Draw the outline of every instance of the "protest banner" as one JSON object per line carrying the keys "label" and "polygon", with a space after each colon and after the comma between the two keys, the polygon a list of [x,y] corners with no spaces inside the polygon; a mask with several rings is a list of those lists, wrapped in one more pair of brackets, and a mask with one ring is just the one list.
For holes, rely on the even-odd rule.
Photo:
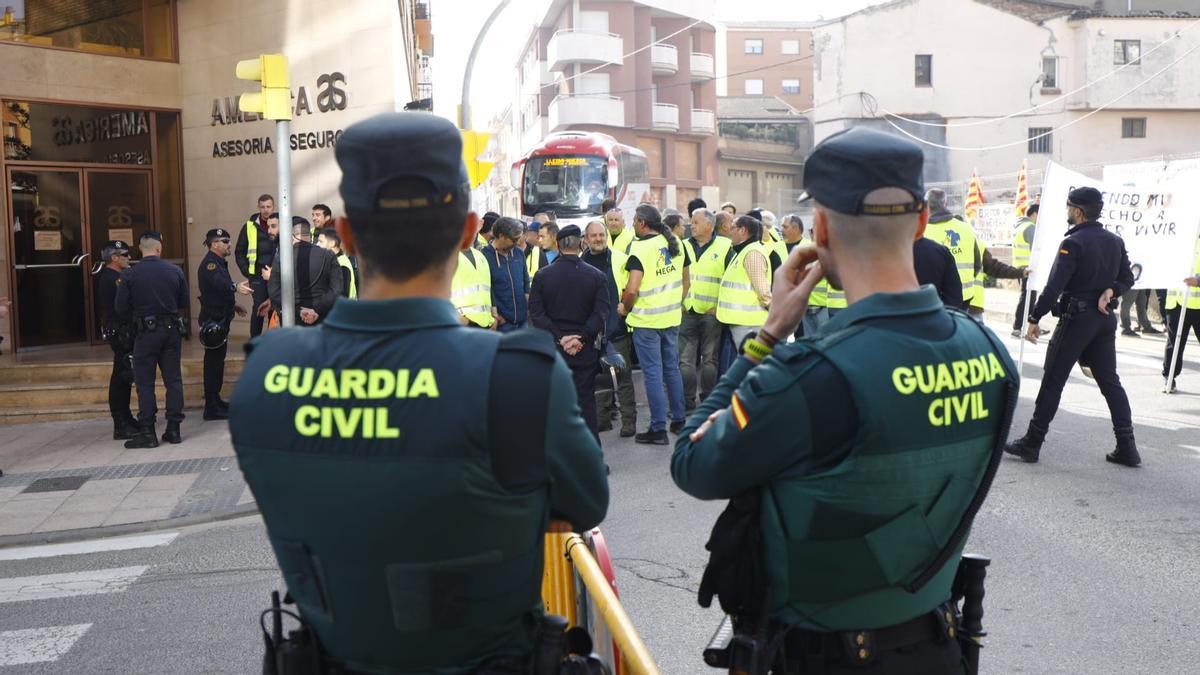
{"label": "protest banner", "polygon": [[973,227],[977,240],[988,246],[1010,246],[1016,219],[1014,215],[1015,207],[1013,203],[1001,203],[999,204],[988,204],[978,207],[977,217]]}

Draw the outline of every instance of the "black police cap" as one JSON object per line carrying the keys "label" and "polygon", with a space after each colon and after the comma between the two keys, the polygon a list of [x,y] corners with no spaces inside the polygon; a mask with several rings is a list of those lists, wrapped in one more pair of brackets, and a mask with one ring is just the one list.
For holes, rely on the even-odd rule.
{"label": "black police cap", "polygon": [[1070,191],[1068,198],[1068,202],[1073,205],[1079,207],[1098,206],[1103,207],[1103,195],[1098,189],[1091,187],[1081,187]]}
{"label": "black police cap", "polygon": [[[919,145],[901,137],[860,126],[849,129],[829,137],[813,149],[804,166],[804,192],[798,201],[814,199],[833,211],[851,215],[892,215],[921,212],[924,208],[923,152]],[[912,201],[894,204],[864,204],[866,195],[882,188],[900,188],[912,195]]]}
{"label": "black police cap", "polygon": [[[350,126],[341,136],[335,148],[335,157],[343,173],[339,190],[349,214],[381,214],[452,205],[468,198],[468,178],[462,155],[462,137],[460,131],[447,119],[424,112],[382,113]],[[400,191],[391,184],[405,180],[406,190]]]}
{"label": "black police cap", "polygon": [[581,229],[576,225],[568,225],[559,230],[556,236],[556,241],[561,241],[567,237],[582,237]]}
{"label": "black police cap", "polygon": [[108,255],[119,254],[129,254],[130,248],[128,244],[121,240],[111,240],[104,243],[101,248],[102,251],[112,251]]}
{"label": "black police cap", "polygon": [[209,229],[206,233],[204,244],[209,245],[215,240],[224,238],[227,239],[231,237],[229,231],[219,228]]}

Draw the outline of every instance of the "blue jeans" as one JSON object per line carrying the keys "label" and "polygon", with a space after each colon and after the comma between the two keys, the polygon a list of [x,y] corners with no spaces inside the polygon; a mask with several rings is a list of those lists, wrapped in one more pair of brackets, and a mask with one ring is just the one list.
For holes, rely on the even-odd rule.
{"label": "blue jeans", "polygon": [[506,333],[521,329],[525,327],[527,322],[522,321],[518,323],[508,322],[501,324],[497,327],[498,332],[502,333]]}
{"label": "blue jeans", "polygon": [[661,329],[633,328],[633,343],[643,372],[645,389],[651,417],[649,431],[665,431],[667,427],[667,407],[669,403],[672,422],[686,420],[677,343],[679,327]]}

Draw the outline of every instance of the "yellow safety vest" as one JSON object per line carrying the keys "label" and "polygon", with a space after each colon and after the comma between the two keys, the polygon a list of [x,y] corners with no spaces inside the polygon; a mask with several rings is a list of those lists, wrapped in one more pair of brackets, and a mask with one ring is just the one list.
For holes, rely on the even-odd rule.
{"label": "yellow safety vest", "polygon": [[487,246],[489,242],[482,234],[477,234],[476,240],[475,244],[476,248],[481,249]]}
{"label": "yellow safety vest", "polygon": [[[1183,289],[1173,288],[1168,291],[1166,298],[1165,305],[1166,309],[1174,309],[1180,305],[1183,297]],[[1186,309],[1191,310],[1200,310],[1200,288],[1191,288],[1186,305]],[[1193,273],[1200,275],[1200,252],[1196,255]],[[1186,340],[1186,333],[1182,337]]]}
{"label": "yellow safety vest", "polygon": [[983,303],[982,284],[975,274],[975,257],[976,239],[972,228],[967,223],[955,218],[937,223],[928,223],[924,236],[946,246],[954,257],[962,286],[964,305],[981,307]]}
{"label": "yellow safety vest", "polygon": [[618,235],[614,238],[610,231],[608,232],[609,246],[613,250],[622,252],[627,255],[631,252],[631,246],[635,238],[633,227],[627,225]]}
{"label": "yellow safety vest", "polygon": [[337,255],[336,260],[339,265],[347,270],[348,290],[347,298],[351,299],[356,299],[357,295],[356,284],[353,267],[347,255],[343,253]]}
{"label": "yellow safety vest", "polygon": [[1026,241],[1026,234],[1035,227],[1035,223],[1031,220],[1027,218],[1022,218],[1017,224],[1014,230],[1014,235],[1012,244],[1013,258],[1012,266],[1017,267],[1026,267],[1030,264],[1031,254],[1031,242]]}
{"label": "yellow safety vest", "polygon": [[720,322],[727,325],[746,326],[762,326],[766,321],[768,310],[761,305],[758,294],[754,289],[744,264],[746,256],[753,251],[761,253],[765,259],[768,285],[772,282],[772,276],[769,257],[770,249],[761,242],[755,242],[740,250],[724,271],[720,285],[719,298],[716,316]]}
{"label": "yellow safety vest", "polygon": [[827,280],[822,279],[814,288],[810,296],[808,306],[810,308],[820,308],[827,307],[827,300],[829,288]]}
{"label": "yellow safety vest", "polygon": [[248,270],[253,275],[256,271],[256,266],[258,255],[258,228],[252,218],[246,221],[245,226],[247,233],[247,250],[246,255]]}
{"label": "yellow safety vest", "polygon": [[[777,238],[773,228],[767,230],[769,233],[769,241],[762,242],[768,253],[774,253],[778,255],[781,263],[786,260],[788,256],[788,252],[786,244],[782,239]],[[770,258],[768,254],[768,264],[770,264]]]}
{"label": "yellow safety vest", "polygon": [[540,268],[541,250],[539,246],[534,246],[529,250],[525,261],[530,280]]}
{"label": "yellow safety vest", "polygon": [[618,294],[618,302],[628,283],[629,272],[626,268],[628,260],[628,255],[620,251],[610,249],[611,253],[611,267]]}
{"label": "yellow safety vest", "polygon": [[635,302],[626,319],[627,325],[631,328],[665,329],[679,326],[682,318],[683,254],[682,249],[677,256],[670,256],[668,242],[662,234],[645,239],[636,239],[631,246],[629,257],[636,258],[641,262],[644,273]]}
{"label": "yellow safety vest", "polygon": [[481,327],[488,328],[493,324],[491,293],[491,275],[490,268],[482,253],[474,249],[460,251],[457,266],[452,281],[451,300],[456,309],[471,322]]}
{"label": "yellow safety vest", "polygon": [[691,254],[692,263],[689,268],[689,292],[683,303],[684,308],[699,314],[705,314],[717,307],[721,281],[725,271],[725,261],[732,244],[729,239],[714,236],[714,240],[709,244],[701,260],[698,250],[690,240],[683,242]]}

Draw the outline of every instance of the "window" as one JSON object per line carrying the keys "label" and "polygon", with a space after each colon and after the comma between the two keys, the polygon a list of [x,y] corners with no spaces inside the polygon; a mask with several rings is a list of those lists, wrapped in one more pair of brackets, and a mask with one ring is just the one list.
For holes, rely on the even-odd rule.
{"label": "window", "polygon": [[1146,118],[1140,117],[1138,118],[1122,118],[1122,138],[1146,138]]}
{"label": "window", "polygon": [[785,94],[800,94],[800,79],[784,79],[782,82],[782,92]]}
{"label": "window", "polygon": [[800,44],[799,40],[783,40],[781,43],[781,53],[785,55],[798,55],[800,52]]}
{"label": "window", "polygon": [[763,80],[759,79],[747,79],[744,83],[744,93],[747,95],[763,95]]}
{"label": "window", "polygon": [[1140,63],[1140,40],[1114,40],[1114,64],[1119,65]]}
{"label": "window", "polygon": [[576,94],[583,96],[608,96],[610,91],[610,75],[607,73],[584,73],[579,76],[576,82]]}
{"label": "window", "polygon": [[1048,154],[1052,152],[1052,135],[1053,129],[1050,127],[1030,127],[1028,130],[1028,152],[1032,154]]}
{"label": "window", "polygon": [[915,56],[915,86],[922,87],[928,87],[932,86],[932,55],[924,54],[919,54]]}
{"label": "window", "polygon": [[107,0],[103,2],[86,2],[82,0],[8,0],[0,4],[0,40],[21,44],[52,47],[114,55],[174,59],[175,27],[174,0]]}
{"label": "window", "polygon": [[1042,82],[1041,86],[1043,90],[1056,90],[1059,88],[1058,79],[1058,57],[1052,56],[1045,56],[1042,60]]}
{"label": "window", "polygon": [[598,34],[609,34],[609,15],[607,11],[580,11],[579,32]]}
{"label": "window", "polygon": [[763,54],[763,39],[744,39],[744,54],[754,54],[759,55]]}

